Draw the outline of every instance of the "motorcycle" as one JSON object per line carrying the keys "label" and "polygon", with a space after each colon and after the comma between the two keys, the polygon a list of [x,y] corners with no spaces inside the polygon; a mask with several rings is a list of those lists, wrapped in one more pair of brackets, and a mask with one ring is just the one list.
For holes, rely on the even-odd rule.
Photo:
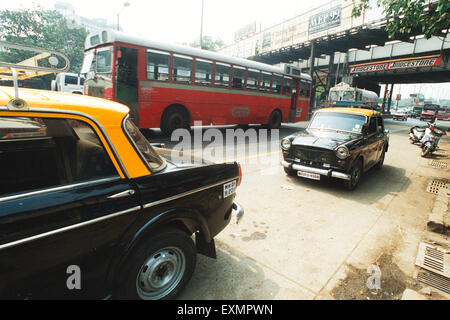
{"label": "motorcycle", "polygon": [[422,157],[425,157],[431,154],[438,149],[438,145],[440,138],[444,135],[446,135],[445,131],[436,127],[434,123],[429,123],[428,128],[426,128],[425,133],[422,139],[420,140],[421,144],[422,153],[421,154]]}
{"label": "motorcycle", "polygon": [[413,144],[417,143],[421,141],[425,134],[426,128],[421,126],[415,126],[410,129],[409,138],[410,143]]}

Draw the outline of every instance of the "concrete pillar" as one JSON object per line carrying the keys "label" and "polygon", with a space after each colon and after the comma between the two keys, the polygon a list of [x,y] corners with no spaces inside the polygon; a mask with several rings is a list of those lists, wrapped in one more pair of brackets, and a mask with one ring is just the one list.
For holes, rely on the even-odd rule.
{"label": "concrete pillar", "polygon": [[388,89],[388,84],[385,84],[384,96],[383,98],[382,105],[382,109],[381,111],[384,115],[386,108],[386,100]]}
{"label": "concrete pillar", "polygon": [[389,95],[388,106],[387,113],[390,113],[390,107],[392,99],[394,84],[393,82],[391,85],[391,87]]}
{"label": "concrete pillar", "polygon": [[334,77],[335,79],[334,70],[334,54],[333,52],[330,56],[330,58],[328,68],[327,86],[326,91],[328,93],[330,89],[334,84]]}
{"label": "concrete pillar", "polygon": [[316,90],[315,87],[316,83],[315,72],[314,66],[315,68],[315,55],[316,57],[315,41],[312,41],[311,47],[310,62],[310,75],[312,79],[311,91],[310,96],[310,102],[309,115],[309,119],[312,114],[312,108],[314,107],[315,99],[315,94]]}

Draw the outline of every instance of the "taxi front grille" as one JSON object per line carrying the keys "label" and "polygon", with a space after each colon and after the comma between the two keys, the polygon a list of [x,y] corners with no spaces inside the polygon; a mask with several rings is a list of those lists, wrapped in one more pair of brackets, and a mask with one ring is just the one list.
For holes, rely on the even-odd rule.
{"label": "taxi front grille", "polygon": [[311,148],[299,146],[294,146],[293,149],[293,154],[295,158],[300,160],[303,161],[309,161],[317,163],[329,163],[332,161],[333,157],[333,152],[329,150],[327,150],[316,148]]}

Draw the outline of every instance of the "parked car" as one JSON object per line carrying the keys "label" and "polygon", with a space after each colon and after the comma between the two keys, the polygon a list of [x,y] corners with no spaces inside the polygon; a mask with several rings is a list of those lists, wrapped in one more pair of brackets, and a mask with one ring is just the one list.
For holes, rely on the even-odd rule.
{"label": "parked car", "polygon": [[408,116],[406,111],[401,109],[393,113],[393,120],[398,120],[407,121]]}
{"label": "parked car", "polygon": [[384,163],[385,155],[389,147],[389,131],[384,128],[383,119],[380,113],[372,110],[352,108],[327,108],[316,112],[305,130],[282,139],[281,146],[283,157],[282,165],[288,175],[301,177],[310,179],[319,180],[323,177],[329,177],[343,180],[345,187],[349,190],[355,189],[358,184],[363,173],[373,167],[381,169]]}
{"label": "parked car", "polygon": [[66,92],[76,94],[84,94],[84,77],[80,75],[72,73],[58,73],[55,79],[51,81],[51,90],[56,91]]}
{"label": "parked car", "polygon": [[243,210],[235,201],[235,191],[241,181],[241,170],[238,162],[216,164],[200,160],[189,162],[180,154],[183,164],[174,162],[171,150],[154,148],[130,119],[128,106],[97,98],[29,89],[19,89],[19,100],[10,101],[14,88],[0,86],[0,209],[0,297],[5,298],[42,298],[80,297],[94,298],[113,297],[137,299],[172,299],[182,290],[193,274],[197,253],[215,258],[214,238],[234,219],[242,218]]}

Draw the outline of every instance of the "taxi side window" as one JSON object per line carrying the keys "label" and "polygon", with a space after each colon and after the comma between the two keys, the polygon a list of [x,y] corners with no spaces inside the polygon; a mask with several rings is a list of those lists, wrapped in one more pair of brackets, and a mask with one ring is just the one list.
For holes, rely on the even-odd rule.
{"label": "taxi side window", "polygon": [[377,117],[378,129],[378,133],[384,133],[384,128],[383,119],[381,117]]}
{"label": "taxi side window", "polygon": [[87,123],[78,120],[66,119],[42,118],[0,117],[0,197],[7,194],[34,191],[34,190],[99,179],[118,175],[117,171],[95,132]]}
{"label": "taxi side window", "polygon": [[373,134],[377,132],[377,122],[375,117],[371,117],[370,120],[369,125],[368,132],[369,136],[371,134]]}

